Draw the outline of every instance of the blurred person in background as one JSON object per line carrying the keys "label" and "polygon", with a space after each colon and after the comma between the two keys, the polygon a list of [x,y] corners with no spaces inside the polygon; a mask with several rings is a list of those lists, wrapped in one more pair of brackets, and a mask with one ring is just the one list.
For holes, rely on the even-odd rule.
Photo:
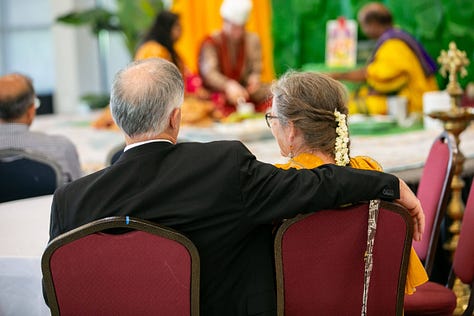
{"label": "blurred person in background", "polygon": [[82,176],[82,172],[77,151],[75,146],[70,140],[63,136],[57,135],[50,135],[39,132],[34,132],[29,129],[34,120],[36,115],[36,109],[40,104],[35,92],[31,79],[24,75],[16,73],[4,75],[0,77],[0,149],[20,149],[37,153],[59,164],[62,170],[65,183],[77,179]]}
{"label": "blurred person in background", "polygon": [[165,59],[175,64],[184,76],[185,71],[185,67],[180,57],[175,49],[175,43],[181,36],[182,30],[178,15],[167,10],[163,10],[157,15],[153,24],[144,37],[135,54],[134,59],[137,60],[156,57]]}
{"label": "blurred person in background", "polygon": [[368,38],[377,40],[371,56],[366,66],[354,71],[329,73],[331,77],[338,80],[357,82],[367,82],[369,91],[362,92],[360,96],[361,100],[365,105],[362,110],[356,107],[357,102],[351,103],[350,112],[367,112],[371,114],[387,114],[387,97],[396,95],[407,98],[407,113],[423,113],[422,97],[425,92],[439,89],[435,78],[436,68],[436,63],[428,54],[420,43],[405,31],[394,27],[392,14],[382,3],[370,2],[359,9],[358,20],[362,31]]}
{"label": "blurred person in background", "polygon": [[212,92],[212,99],[219,110],[226,116],[237,110],[238,103],[249,102],[254,104],[256,111],[263,112],[270,106],[269,97],[269,85],[261,82],[262,66],[262,50],[260,40],[257,34],[246,31],[245,26],[252,8],[252,2],[248,0],[224,0],[220,8],[220,14],[223,19],[222,29],[206,37],[201,46],[199,54],[198,65],[200,75],[203,79],[204,87]]}
{"label": "blurred person in background", "polygon": [[[134,56],[134,60],[140,60],[150,58],[162,58],[175,64],[181,72],[185,82],[185,91],[188,96],[193,96],[197,98],[204,99],[209,97],[208,93],[203,89],[201,78],[195,74],[193,74],[185,64],[175,48],[176,43],[182,35],[182,29],[178,14],[164,10],[158,13],[152,25],[143,38]],[[99,117],[94,121],[92,125],[97,128],[107,128],[118,129],[113,120],[108,106]],[[194,101],[192,110],[203,110],[200,108],[205,108],[207,104],[203,102],[199,102],[198,106]]]}

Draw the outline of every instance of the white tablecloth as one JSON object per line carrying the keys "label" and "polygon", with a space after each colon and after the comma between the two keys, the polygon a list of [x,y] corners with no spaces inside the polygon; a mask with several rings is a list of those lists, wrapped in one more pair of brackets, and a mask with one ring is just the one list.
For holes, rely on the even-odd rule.
{"label": "white tablecloth", "polygon": [[[32,130],[42,131],[46,133],[66,135],[75,143],[78,150],[82,167],[87,174],[105,167],[107,156],[111,150],[124,142],[123,137],[119,131],[93,129],[89,123],[98,116],[96,111],[88,114],[78,115],[43,115],[38,117],[32,126]],[[405,133],[380,136],[351,136],[351,156],[364,155],[372,157],[380,163],[385,171],[395,173],[422,167],[428,155],[429,150],[434,140],[443,130],[431,129],[427,130],[419,130]],[[287,160],[280,155],[278,147],[263,119],[243,122],[239,124],[217,124],[209,128],[199,128],[187,126],[182,127],[180,133],[180,141],[207,141],[227,139],[239,139],[252,151],[259,160],[270,163],[281,163]],[[467,158],[474,158],[474,126],[473,125],[461,134],[461,150]]]}
{"label": "white tablecloth", "polygon": [[36,117],[30,130],[42,132],[49,134],[56,134],[66,136],[75,144],[78,151],[80,161],[83,171],[87,174],[102,169],[106,164],[107,156],[111,150],[124,143],[124,139],[121,133],[116,130],[95,129],[89,124],[98,116],[99,112],[93,112],[89,113],[72,115],[41,115]]}
{"label": "white tablecloth", "polygon": [[[368,156],[379,162],[386,172],[393,173],[408,182],[417,182],[421,176],[421,172],[433,142],[441,134],[442,130],[419,130],[405,133],[380,136],[351,136],[351,156],[358,156],[356,155]],[[264,140],[244,142],[250,150],[260,160],[271,163],[276,163],[287,162],[286,158],[281,157],[277,143],[274,139],[269,138]],[[464,170],[470,173],[474,173],[474,125],[471,125],[468,129],[461,134],[460,148],[466,159],[464,166]]]}
{"label": "white tablecloth", "polygon": [[49,315],[49,309],[44,302],[42,291],[41,257],[49,238],[49,220],[52,195],[8,202],[0,203],[0,316],[32,316]]}

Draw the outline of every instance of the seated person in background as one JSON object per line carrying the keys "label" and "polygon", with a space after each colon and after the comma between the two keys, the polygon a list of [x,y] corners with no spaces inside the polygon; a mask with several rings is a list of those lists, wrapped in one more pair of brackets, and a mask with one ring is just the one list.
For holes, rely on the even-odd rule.
{"label": "seated person in background", "polygon": [[174,46],[176,42],[181,36],[182,30],[178,15],[169,11],[163,10],[157,15],[153,24],[144,37],[135,54],[134,59],[137,60],[156,57],[165,59],[175,64],[180,70],[184,77],[186,71],[185,67],[180,57],[176,51]]}
{"label": "seated person in background", "polygon": [[294,216],[303,211],[314,211],[347,203],[378,198],[398,201],[408,208],[416,220],[415,235],[419,239],[424,229],[424,216],[419,201],[403,181],[392,175],[374,171],[364,171],[330,165],[310,170],[283,170],[257,160],[242,143],[235,141],[223,141],[203,143],[184,142],[177,143],[184,86],[180,72],[175,65],[162,59],[154,58],[135,62],[119,72],[114,79],[111,95],[111,111],[124,136],[127,145],[124,152],[115,164],[56,190],[51,209],[50,239],[93,220],[109,216],[127,215],[152,221],[175,229],[187,235],[196,246],[200,256],[200,315],[276,315],[276,299],[273,263],[273,221]]}
{"label": "seated person in background", "polygon": [[[283,169],[295,168],[300,169],[312,169],[324,164],[333,164],[360,169],[383,171],[381,167],[375,160],[364,156],[350,157],[348,128],[346,124],[346,118],[348,111],[346,104],[347,98],[344,86],[340,83],[323,74],[311,72],[288,72],[272,85],[273,100],[272,111],[266,117],[273,134],[277,140],[282,155],[290,159],[288,163],[275,165]],[[416,253],[412,247],[405,289],[405,294],[412,294],[416,287],[428,281],[428,276]]]}
{"label": "seated person in background", "polygon": [[[202,81],[200,77],[194,74],[188,69],[175,49],[175,44],[182,34],[182,28],[179,19],[179,15],[163,9],[156,17],[153,24],[144,37],[134,56],[135,61],[150,58],[162,58],[175,64],[180,70],[185,81],[185,94],[194,96],[194,98],[186,100],[185,105],[186,109],[183,114],[183,121],[193,123],[200,125],[207,125],[211,123],[213,118],[217,118],[217,112],[214,116],[212,103],[201,100],[209,97],[208,93],[202,88]],[[92,125],[97,128],[107,128],[118,129],[113,120],[108,106],[100,116]]]}
{"label": "seated person in background", "polygon": [[[365,67],[354,71],[346,72],[339,72],[328,74],[333,78],[338,80],[366,82],[369,87],[368,95],[361,95],[361,101],[352,103],[349,112],[367,112],[371,114],[387,114],[387,102],[386,97],[393,95],[403,96],[407,98],[408,113],[423,113],[422,98],[424,92],[438,90],[435,74],[436,70],[436,64],[421,45],[409,34],[393,26],[392,15],[388,9],[381,3],[371,2],[362,7],[358,14],[358,19],[362,31],[368,38],[377,40],[372,56]],[[365,103],[364,109],[357,109],[356,104]]]}
{"label": "seated person in background", "polygon": [[21,149],[38,153],[58,163],[61,167],[64,177],[65,182],[69,182],[82,176],[82,172],[79,161],[78,154],[74,145],[70,140],[63,136],[55,135],[49,135],[38,132],[33,132],[28,129],[35,118],[36,112],[36,105],[39,105],[39,101],[35,96],[35,92],[30,78],[20,74],[10,74],[0,77],[0,149],[9,149],[7,148]]}
{"label": "seated person in background", "polygon": [[261,82],[262,62],[262,53],[260,40],[258,35],[245,31],[245,25],[252,7],[251,0],[224,0],[219,11],[223,19],[223,25],[221,30],[210,35],[203,42],[199,53],[198,66],[205,87],[213,93],[212,98],[217,108],[226,116],[235,111],[239,102],[253,102],[257,111],[264,112],[270,106],[268,85]]}

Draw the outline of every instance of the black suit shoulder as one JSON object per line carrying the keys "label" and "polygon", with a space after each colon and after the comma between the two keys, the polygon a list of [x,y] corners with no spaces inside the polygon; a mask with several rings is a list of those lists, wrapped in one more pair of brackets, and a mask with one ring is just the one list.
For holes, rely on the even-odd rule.
{"label": "black suit shoulder", "polygon": [[241,142],[237,140],[222,140],[220,141],[215,141],[202,143],[200,142],[187,142],[179,143],[175,145],[178,148],[182,148],[188,150],[205,151],[209,151],[208,154],[219,153],[219,152],[233,150],[250,152],[249,151],[246,146]]}

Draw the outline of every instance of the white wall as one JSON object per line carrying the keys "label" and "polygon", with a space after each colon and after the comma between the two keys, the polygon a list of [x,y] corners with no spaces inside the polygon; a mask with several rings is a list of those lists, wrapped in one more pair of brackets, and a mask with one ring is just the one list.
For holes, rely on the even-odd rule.
{"label": "white wall", "polygon": [[97,38],[90,30],[89,26],[73,26],[56,22],[56,17],[72,11],[88,9],[100,4],[110,10],[115,10],[116,0],[0,0],[0,75],[13,72],[23,73],[31,77],[37,93],[42,94],[53,93],[54,109],[55,113],[72,113],[81,111],[81,96],[85,94],[108,94],[115,73],[126,65],[131,59],[125,47],[122,37],[119,33],[106,33],[101,37],[100,44]]}
{"label": "white wall", "polygon": [[37,92],[41,94],[50,93],[53,89],[55,79],[54,75],[52,49],[52,38],[50,30],[52,22],[48,0],[36,1],[38,0],[0,0],[0,75],[8,73],[17,72],[24,74],[32,78]]}
{"label": "white wall", "polygon": [[[55,23],[52,27],[55,77],[54,100],[56,113],[73,113],[81,110],[80,96],[89,93],[109,93],[112,79],[116,71],[128,63],[130,59],[119,35],[115,34],[102,41],[102,50],[100,54],[97,37],[93,35],[88,26],[75,27],[64,24]],[[96,4],[94,0],[50,0],[53,18],[68,12],[92,7]]]}
{"label": "white wall", "polygon": [[[55,79],[54,95],[55,111],[58,113],[71,113],[77,110],[80,97],[84,93],[101,91],[98,58],[98,51],[97,40],[91,33],[87,27],[72,27],[68,25],[55,23],[52,28],[53,42],[53,46]],[[94,0],[50,0],[53,19],[62,14],[78,9],[90,7],[94,5]]]}

